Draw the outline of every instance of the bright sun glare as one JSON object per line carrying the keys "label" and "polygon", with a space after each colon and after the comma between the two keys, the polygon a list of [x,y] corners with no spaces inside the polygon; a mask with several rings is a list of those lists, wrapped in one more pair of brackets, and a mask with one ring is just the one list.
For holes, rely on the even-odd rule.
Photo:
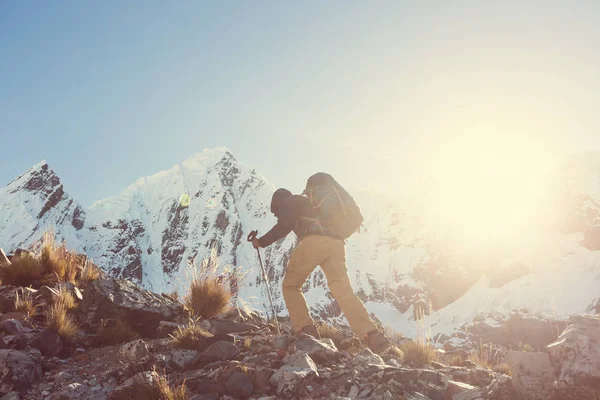
{"label": "bright sun glare", "polygon": [[545,190],[545,179],[548,163],[542,149],[520,138],[498,135],[494,137],[475,137],[465,138],[448,145],[436,159],[433,166],[433,187],[430,198],[436,223],[456,240],[480,247],[507,243],[521,234],[536,220],[539,206]]}

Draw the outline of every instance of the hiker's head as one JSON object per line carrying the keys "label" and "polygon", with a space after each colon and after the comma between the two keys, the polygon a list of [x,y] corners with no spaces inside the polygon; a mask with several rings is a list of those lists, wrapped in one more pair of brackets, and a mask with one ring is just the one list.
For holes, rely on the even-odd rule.
{"label": "hiker's head", "polygon": [[279,211],[285,199],[293,195],[288,189],[280,188],[274,192],[271,202],[270,209],[273,214],[277,217],[279,217]]}

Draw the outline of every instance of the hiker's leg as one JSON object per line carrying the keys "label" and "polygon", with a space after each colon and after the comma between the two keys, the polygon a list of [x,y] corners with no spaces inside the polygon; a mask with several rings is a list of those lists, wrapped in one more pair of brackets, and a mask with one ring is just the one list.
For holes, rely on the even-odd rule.
{"label": "hiker's leg", "polygon": [[343,313],[353,330],[358,334],[362,341],[368,333],[378,328],[370,318],[365,307],[352,288],[348,276],[345,255],[345,247],[343,242],[338,240],[331,239],[329,256],[321,266],[326,276],[331,293],[338,303]]}
{"label": "hiker's leg", "polygon": [[305,327],[314,324],[313,320],[310,316],[307,304],[301,288],[311,273],[321,262],[324,256],[324,247],[322,241],[322,237],[316,236],[307,236],[298,245],[293,252],[288,264],[287,269],[283,283],[283,295],[287,308],[289,312],[293,330],[300,331]]}

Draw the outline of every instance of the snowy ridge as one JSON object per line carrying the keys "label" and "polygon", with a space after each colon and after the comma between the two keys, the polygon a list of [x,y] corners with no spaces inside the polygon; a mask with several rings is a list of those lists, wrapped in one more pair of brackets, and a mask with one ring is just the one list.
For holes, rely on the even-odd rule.
{"label": "snowy ridge", "polygon": [[[422,202],[417,199],[398,200],[368,193],[353,193],[365,216],[364,227],[347,242],[348,271],[354,287],[369,308],[382,322],[415,337],[418,331],[415,314],[425,312],[427,325],[432,334],[450,333],[476,318],[501,319],[517,309],[543,317],[560,318],[589,311],[600,294],[600,164],[600,155],[589,154],[584,157],[573,157],[556,175],[556,218],[551,224],[532,228],[515,247],[482,260],[436,236],[435,225]],[[58,177],[44,160],[0,190],[0,245],[10,253],[19,247],[27,247],[49,227],[73,249],[84,252],[111,275],[133,280],[156,292],[185,291],[191,272],[188,265],[194,259],[198,264],[215,249],[224,272],[228,264],[246,277],[236,288],[238,299],[258,309],[268,310],[268,301],[255,251],[245,240],[251,230],[268,231],[275,221],[268,208],[274,188],[262,175],[240,162],[224,147],[200,152],[168,170],[137,180],[119,195],[96,201],[86,210],[67,194]],[[281,292],[281,283],[295,238],[291,235],[262,252],[277,307],[282,315],[286,314]],[[324,275],[317,268],[304,289],[313,314],[323,318],[343,320],[327,289]]]}

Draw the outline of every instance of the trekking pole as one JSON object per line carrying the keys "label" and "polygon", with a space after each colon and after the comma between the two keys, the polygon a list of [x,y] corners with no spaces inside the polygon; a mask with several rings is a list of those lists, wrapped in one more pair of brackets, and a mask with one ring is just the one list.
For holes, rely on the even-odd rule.
{"label": "trekking pole", "polygon": [[[281,334],[276,314],[274,305],[272,299],[269,282],[261,257],[259,249],[256,249],[258,256],[259,262],[262,270],[265,283],[269,300],[271,307],[272,312],[275,323],[277,334],[279,335]],[[247,238],[248,242],[252,242],[253,239],[257,237],[258,231],[255,231],[250,232]]]}

